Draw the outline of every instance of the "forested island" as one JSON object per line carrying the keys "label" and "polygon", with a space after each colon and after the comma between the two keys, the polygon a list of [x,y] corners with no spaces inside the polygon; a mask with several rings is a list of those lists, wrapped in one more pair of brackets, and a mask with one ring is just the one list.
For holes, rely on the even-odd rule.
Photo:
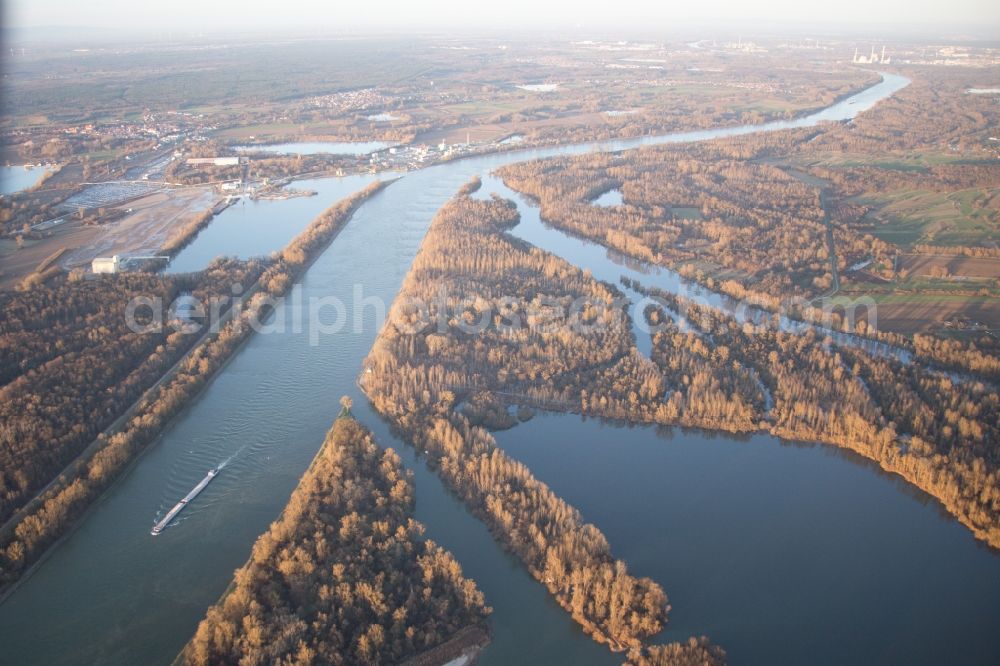
{"label": "forested island", "polygon": [[[777,331],[769,327],[742,324],[718,310],[691,303],[661,291],[652,292],[666,307],[649,309],[646,316],[663,327],[653,336],[653,358],[671,389],[668,416],[684,424],[706,427],[763,428],[785,439],[819,441],[848,448],[874,461],[940,500],[952,514],[990,545],[1000,548],[1000,458],[996,455],[1000,434],[1000,399],[994,387],[979,381],[958,381],[920,366],[872,354],[853,347],[835,345],[815,331],[799,334]],[[682,311],[694,328],[682,332],[667,311]],[[769,410],[761,409],[766,392],[774,403]],[[731,412],[734,405],[745,407],[735,414]]]}
{"label": "forested island", "polygon": [[[904,160],[915,151],[942,151],[958,144],[974,157],[996,109],[975,99],[959,113],[952,80],[928,75],[872,113],[861,115],[857,122],[682,145],[542,160],[503,167],[500,172],[506,183],[538,200],[545,222],[646,262],[669,267],[702,286],[760,308],[890,344],[913,358],[911,363],[834,342],[819,327],[796,333],[741,322],[720,310],[631,282],[625,286],[656,297],[664,307],[647,309],[648,321],[660,329],[653,339],[653,355],[666,396],[649,419],[633,402],[608,410],[602,401],[581,393],[581,412],[745,432],[765,429],[783,438],[820,441],[852,449],[931,494],[982,540],[1000,547],[999,397],[1000,359],[995,337],[983,332],[996,322],[998,266],[991,243],[1000,225],[993,188],[1000,166],[994,159],[952,158],[923,168],[885,162],[878,149],[899,151],[892,158]],[[886,208],[894,191],[904,196],[955,196],[967,212],[949,227],[929,226],[922,232],[938,244],[892,242],[909,223],[898,206]],[[926,302],[937,297],[945,309],[959,297],[971,313],[987,314],[986,324],[960,331],[961,312],[931,333],[906,322],[925,320]],[[852,297],[866,297],[856,320],[823,303],[839,291],[848,307]],[[955,108],[944,135],[936,129],[937,110],[929,113],[932,98]],[[592,205],[597,195],[611,189],[621,190],[623,204],[607,207]],[[942,269],[916,281],[907,267],[922,262]],[[948,283],[945,265],[971,276]]]}
{"label": "forested island", "polygon": [[[2,332],[4,386],[0,387],[4,411],[0,467],[4,526],[0,532],[0,588],[13,583],[86,509],[210,379],[269,312],[271,299],[283,294],[348,221],[356,208],[388,183],[378,182],[328,208],[273,258],[247,261],[222,260],[202,272],[180,277],[126,274],[85,281],[66,278],[22,292],[0,292],[7,314]],[[167,305],[184,289],[208,303],[211,294],[230,296],[233,284],[244,286],[247,296],[216,332],[184,331],[134,332],[127,325],[124,309],[133,295],[159,296]],[[104,431],[124,416],[124,422]]]}
{"label": "forested island", "polygon": [[[664,306],[647,312],[651,323],[659,324],[650,361],[637,352],[624,312],[614,306],[614,290],[554,257],[503,234],[517,219],[513,205],[497,199],[486,202],[461,196],[447,205],[429,232],[386,327],[370,355],[362,382],[377,408],[441,461],[440,472],[473,506],[480,503],[462,463],[471,442],[481,456],[493,454],[489,435],[474,426],[507,427],[517,422],[507,411],[510,404],[558,409],[636,422],[686,425],[740,432],[766,430],[784,438],[820,441],[857,451],[936,497],[979,538],[1000,545],[1000,500],[997,450],[1000,403],[993,385],[974,379],[959,381],[916,363],[908,364],[835,344],[818,332],[793,333],[737,322],[720,311],[683,302],[669,294],[658,293]],[[568,304],[583,298],[574,322],[547,320],[545,303]],[[667,313],[683,313],[695,325],[682,331]],[[494,508],[490,523],[519,524]],[[422,313],[406,303],[416,298],[431,306]],[[439,288],[449,295],[446,303],[434,301]]]}
{"label": "forested island", "polygon": [[309,469],[305,472],[282,514],[257,541],[248,562],[237,571],[229,590],[218,604],[212,607],[178,660],[186,664],[394,664],[433,650],[429,663],[444,663],[488,641],[486,619],[490,611],[474,582],[462,576],[461,566],[448,552],[423,537],[423,527],[412,518],[414,491],[412,479],[393,450],[380,448],[369,431],[349,414],[349,406],[334,424]]}
{"label": "forested island", "polygon": [[[422,452],[445,483],[488,525],[497,539],[522,560],[530,572],[595,640],[642,656],[644,641],[662,629],[669,609],[665,593],[657,582],[631,575],[623,561],[615,559],[604,535],[520,464],[501,451],[483,424],[507,415],[507,401],[500,395],[519,390],[521,405],[549,405],[569,397],[575,410],[583,386],[608,387],[622,384],[636,403],[650,404],[662,391],[655,367],[635,353],[627,324],[613,304],[615,291],[565,262],[502,233],[519,220],[515,206],[501,199],[483,201],[469,197],[473,184],[448,203],[436,216],[366,364],[360,382],[376,408]],[[594,335],[574,335],[568,326],[544,327],[544,309],[533,308],[547,298],[588,301],[581,311]],[[525,317],[526,326],[488,325],[469,333],[468,326],[481,319],[483,307],[509,295],[510,316]],[[694,653],[721,660],[720,653],[696,640],[691,644],[677,644],[656,653],[674,660],[653,663],[682,663]],[[434,300],[440,288],[449,294],[446,305]],[[447,324],[442,331],[428,325],[442,317]],[[422,312],[412,304],[418,301],[430,306]]]}

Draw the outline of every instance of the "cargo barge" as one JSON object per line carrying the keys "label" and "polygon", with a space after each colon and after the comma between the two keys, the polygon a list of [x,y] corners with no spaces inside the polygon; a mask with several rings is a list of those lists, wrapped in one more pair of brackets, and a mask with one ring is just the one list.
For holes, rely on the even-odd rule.
{"label": "cargo barge", "polygon": [[219,473],[219,468],[214,468],[208,471],[206,476],[159,521],[154,526],[151,531],[153,536],[160,534],[173,519],[195,498],[196,498]]}

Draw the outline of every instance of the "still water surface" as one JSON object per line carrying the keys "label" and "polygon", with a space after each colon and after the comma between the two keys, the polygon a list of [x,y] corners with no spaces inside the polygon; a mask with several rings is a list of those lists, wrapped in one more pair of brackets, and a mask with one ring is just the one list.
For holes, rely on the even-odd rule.
{"label": "still water surface", "polygon": [[673,607],[670,624],[658,639],[667,642],[705,633],[726,649],[732,664],[1000,664],[1000,638],[995,631],[1000,612],[1000,559],[942,510],[936,501],[854,455],[827,446],[783,443],[768,434],[739,438],[677,428],[629,427],[566,414],[544,414],[511,430],[497,434],[498,443],[605,533],[617,556],[626,560],[632,572],[654,578],[665,587]]}
{"label": "still water surface", "polygon": [[44,167],[10,166],[0,166],[0,195],[7,195],[16,193],[34,186],[48,170]]}
{"label": "still water surface", "polygon": [[[313,219],[333,202],[343,199],[379,178],[370,174],[360,174],[337,178],[312,179],[296,181],[290,188],[303,191],[315,191],[317,195],[275,200],[254,200],[244,197],[217,215],[169,264],[166,272],[179,273],[201,270],[214,258],[222,254],[243,259],[265,255],[283,247],[309,224]],[[381,179],[392,178],[392,173],[380,175]]]}
{"label": "still water surface", "polygon": [[[427,526],[427,535],[453,552],[493,605],[494,642],[483,655],[482,664],[525,663],[621,664],[621,660],[582,634],[539,584],[496,545],[483,525],[469,515],[403,443],[392,437],[355,388],[354,380],[375,337],[377,312],[370,306],[357,312],[365,324],[358,334],[350,326],[311,345],[307,331],[254,336],[124,478],[101,499],[75,530],[0,608],[0,660],[16,664],[168,663],[191,635],[207,606],[219,597],[256,538],[279,513],[339,409],[337,399],[345,393],[354,396],[356,415],[374,430],[382,444],[396,448],[416,476],[417,518]],[[608,465],[605,483],[637,503],[654,502],[667,519],[751,534],[729,557],[746,559],[751,574],[737,580],[740,595],[731,602],[706,588],[719,583],[708,568],[681,570],[664,544],[688,549],[688,561],[714,558],[710,535],[658,522],[652,531],[636,519],[632,531],[621,531],[592,505],[605,491],[585,501],[566,489],[568,499],[607,532],[616,553],[630,561],[637,572],[656,576],[671,595],[676,609],[670,637],[707,633],[751,663],[768,644],[752,645],[744,599],[758,599],[753,622],[788,628],[805,645],[823,645],[827,633],[849,640],[873,640],[886,625],[894,629],[891,640],[911,642],[920,662],[954,634],[926,624],[927,614],[894,588],[849,589],[855,594],[851,627],[869,621],[867,639],[842,630],[842,604],[801,608],[788,586],[775,585],[774,544],[804,541],[806,552],[819,552],[826,542],[816,527],[818,502],[843,507],[843,523],[878,517],[887,525],[900,519],[898,505],[877,494],[870,502],[850,501],[860,486],[856,482],[818,490],[800,480],[794,450],[765,441],[760,446],[702,433],[685,433],[691,447],[717,452],[720,466],[730,445],[741,447],[750,485],[768,507],[781,502],[783,514],[746,514],[744,496],[728,494],[734,475],[699,476],[705,485],[678,507],[660,502],[658,479],[637,481],[628,474],[657,472],[655,465],[677,465],[669,474],[685,475],[684,460],[636,460],[637,470]],[[346,305],[345,320],[354,321],[354,286],[388,304],[393,300],[435,212],[470,177],[519,160],[597,150],[615,150],[661,142],[691,141],[848,118],[904,86],[907,80],[887,74],[884,82],[857,95],[855,105],[840,104],[797,121],[477,157],[412,172],[364,204],[326,252],[309,268],[294,297],[273,314],[283,321],[312,296],[338,296]],[[240,253],[244,237],[270,233],[259,225],[273,224],[273,235],[249,252],[277,251],[316,214],[348,192],[326,182],[295,184],[319,191],[318,197],[267,202],[241,227],[239,212],[218,217],[175,261],[174,271],[200,269],[214,255]],[[930,510],[913,519],[924,531],[943,523],[935,568],[942,582],[976,580],[996,598],[997,558],[976,545],[966,531]],[[816,588],[838,591],[846,581],[907,566],[900,545],[912,537],[909,532],[890,531],[896,549],[862,551],[872,559],[827,559],[813,574]],[[155,539],[148,534],[152,523],[214,466],[231,457],[231,462],[174,526]],[[913,503],[913,492],[866,467],[820,449],[819,467],[845,467],[891,496]],[[547,422],[540,419],[502,434],[504,444],[523,457],[511,438],[531,449],[572,445],[577,439],[534,429]],[[977,628],[996,615],[996,606],[984,607],[961,586],[953,589],[949,621]],[[553,484],[574,479],[572,468],[554,478],[540,460],[539,477]],[[617,430],[618,441],[646,441],[647,429]],[[908,574],[912,588],[942,592],[922,577]],[[591,447],[562,453],[567,459],[600,454]],[[966,638],[979,647],[991,636],[970,630]],[[719,502],[704,505],[695,498],[717,494]],[[216,224],[233,224],[231,232],[213,234]],[[861,661],[876,662],[879,655],[867,654]],[[762,456],[752,467],[744,459]],[[672,568],[655,569],[660,559]]]}
{"label": "still water surface", "polygon": [[611,189],[601,194],[590,202],[594,205],[604,207],[611,207],[623,205],[623,195],[620,189]]}

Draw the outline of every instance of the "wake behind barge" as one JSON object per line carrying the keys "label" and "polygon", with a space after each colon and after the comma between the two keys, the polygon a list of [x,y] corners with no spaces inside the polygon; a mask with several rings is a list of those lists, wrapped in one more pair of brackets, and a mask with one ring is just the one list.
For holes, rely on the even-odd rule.
{"label": "wake behind barge", "polygon": [[166,527],[187,505],[191,501],[198,496],[219,473],[219,468],[214,468],[208,471],[206,476],[159,521],[154,526],[151,531],[153,536],[160,534]]}

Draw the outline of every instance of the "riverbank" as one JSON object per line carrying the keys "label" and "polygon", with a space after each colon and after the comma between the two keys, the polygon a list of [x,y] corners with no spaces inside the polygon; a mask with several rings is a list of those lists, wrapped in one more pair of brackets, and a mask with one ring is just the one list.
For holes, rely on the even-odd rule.
{"label": "riverbank", "polygon": [[[114,659],[122,663],[168,663],[191,635],[207,606],[217,600],[256,539],[279,512],[314,455],[338,397],[351,387],[377,332],[373,308],[354,305],[351,286],[362,283],[366,294],[391,304],[435,212],[473,175],[487,173],[509,161],[598,150],[619,150],[673,138],[651,137],[641,140],[521,152],[453,162],[412,173],[366,206],[302,279],[302,298],[335,296],[347,304],[347,322],[357,315],[365,323],[360,334],[346,329],[311,345],[306,334],[253,336],[233,360],[113,492],[107,494],[76,533],[26,585],[0,608],[0,637],[10,658],[23,663],[53,664]],[[418,456],[375,419],[362,395],[354,391],[355,409],[412,464],[417,480],[417,516],[428,528],[428,535],[453,552],[481,585],[495,611],[492,623],[494,641],[479,658],[483,664],[572,662],[608,666],[622,659],[590,640],[527,571],[497,545],[486,528],[447,492]],[[150,540],[147,529],[153,514],[169,506],[214,464],[242,451],[179,527]],[[186,260],[184,270],[196,270],[214,254],[233,253],[236,242],[241,256],[277,251],[288,242],[259,242],[248,251],[238,234],[246,226],[218,221],[199,237],[200,252]],[[310,199],[294,199],[269,206],[257,236],[294,220]],[[59,645],[46,641],[47,625],[62,627]],[[893,92],[880,85],[876,97]],[[287,306],[275,316],[288,316]],[[766,598],[767,589],[753,588]]]}
{"label": "riverbank", "polygon": [[461,630],[445,642],[421,654],[401,662],[400,666],[474,666],[480,651],[489,644],[490,640],[488,629],[480,626],[472,626]]}
{"label": "riverbank", "polygon": [[[936,498],[946,511],[992,549],[1000,547],[1000,519],[990,501],[997,476],[972,435],[954,440],[948,414],[963,413],[968,433],[977,432],[989,442],[995,394],[991,398],[991,386],[973,378],[961,383],[913,359],[910,352],[876,341],[823,328],[782,315],[779,325],[755,312],[754,305],[687,281],[678,274],[631,255],[617,261],[608,257],[606,245],[543,222],[540,210],[491,176],[485,188],[517,202],[521,222],[510,231],[513,236],[561,258],[613,285],[625,280],[632,286],[631,306],[650,294],[677,316],[682,313],[697,334],[725,349],[727,362],[720,362],[715,353],[694,354],[682,374],[731,378],[725,386],[727,405],[740,404],[740,419],[719,409],[706,411],[704,404],[721,404],[711,390],[696,391],[686,385],[671,387],[671,398],[677,403],[664,414],[634,420],[752,432],[765,431],[787,440],[814,441],[854,451]],[[652,339],[660,342],[658,364],[665,371],[699,346],[670,329]],[[766,379],[767,396],[773,403],[767,414],[753,404],[759,380],[744,383],[731,379],[740,375],[731,365],[732,361]],[[952,451],[934,449],[947,436],[955,442]],[[581,412],[612,416],[591,405]],[[916,420],[907,414],[918,408],[924,416]],[[634,337],[650,339],[650,333],[636,330]],[[978,405],[976,412],[962,411],[966,405]],[[853,372],[837,372],[842,362]],[[793,346],[798,351],[790,356],[783,351]],[[895,396],[908,396],[901,406]],[[751,325],[752,336],[742,326]],[[634,312],[633,320],[646,315]],[[826,347],[827,337],[835,349]]]}
{"label": "riverbank", "polygon": [[[397,663],[416,653],[416,664],[442,664],[470,648],[479,648],[488,637],[482,626],[490,612],[474,582],[464,577],[453,555],[423,536],[424,527],[412,519],[415,500],[412,476],[393,449],[382,448],[368,429],[349,414],[337,417],[312,463],[302,476],[285,509],[256,542],[248,562],[236,572],[231,590],[209,610],[181,655],[180,662],[199,666],[203,664],[269,661],[319,663]],[[425,646],[438,644],[437,653],[422,652]]]}
{"label": "riverbank", "polygon": [[[33,565],[85,512],[87,506],[98,498],[126,470],[137,454],[152,443],[162,431],[200,391],[252,333],[251,321],[261,322],[270,310],[270,302],[261,292],[273,298],[283,295],[336,236],[361,204],[393,181],[376,183],[347,199],[333,205],[317,218],[286,249],[297,255],[295,260],[282,260],[268,268],[248,291],[238,312],[230,308],[226,314],[225,324],[218,333],[208,332],[155,384],[109,430],[85,451],[86,458],[74,460],[72,473],[59,476],[57,482],[36,498],[33,511],[26,511],[16,523],[6,525],[5,539],[0,543],[8,560],[12,552],[20,553],[21,570],[7,571],[0,604],[8,598],[14,583],[34,571]],[[35,531],[41,531],[42,549],[26,549],[18,526],[32,519]],[[95,476],[100,476],[102,482],[94,483]]]}
{"label": "riverbank", "polygon": [[166,256],[172,258],[192,242],[199,232],[206,227],[218,215],[234,203],[236,199],[228,197],[214,204],[211,208],[192,220],[173,235],[161,246],[161,252]]}

